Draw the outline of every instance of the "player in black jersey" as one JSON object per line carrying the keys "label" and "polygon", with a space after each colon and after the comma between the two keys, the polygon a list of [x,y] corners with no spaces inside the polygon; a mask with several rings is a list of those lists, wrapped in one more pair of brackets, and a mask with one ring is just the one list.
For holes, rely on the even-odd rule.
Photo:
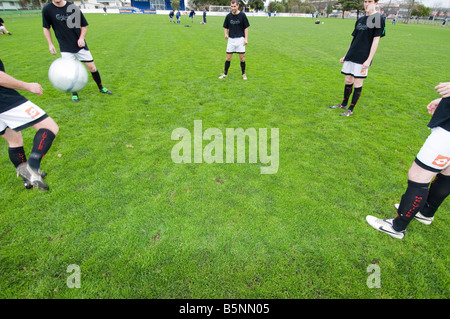
{"label": "player in black jersey", "polygon": [[[2,61],[0,59],[0,134],[8,143],[9,147],[8,151],[10,160],[16,168],[17,174],[22,177],[26,188],[36,187],[44,190],[48,190],[48,186],[43,180],[44,173],[40,170],[41,160],[50,148],[57,133],[59,128],[55,121],[47,115],[45,111],[17,92],[16,90],[25,90],[38,95],[43,95],[43,90],[40,84],[23,82],[5,73],[5,69]],[[33,147],[28,162],[24,149],[23,138],[20,131],[31,126],[37,130],[33,142]]]}
{"label": "player in black jersey", "polygon": [[427,126],[431,129],[431,133],[423,145],[416,157],[408,173],[408,179],[407,188],[401,199],[400,204],[395,205],[397,209],[397,217],[394,219],[379,219],[370,215],[366,217],[367,222],[373,227],[378,230],[387,233],[395,238],[403,238],[407,227],[412,219],[415,219],[426,225],[430,225],[434,220],[434,216],[437,210],[450,193],[450,82],[438,84],[435,88],[442,97],[430,102],[427,107],[429,113],[433,115]]}
{"label": "player in black jersey", "polygon": [[240,58],[240,63],[243,80],[248,80],[245,71],[246,66],[245,59],[245,52],[248,41],[248,29],[250,25],[246,16],[245,13],[239,10],[239,4],[237,0],[231,0],[231,11],[225,18],[223,26],[226,40],[228,40],[226,52],[226,59],[224,73],[218,77],[222,79],[227,77],[233,53],[238,53]]}
{"label": "player in black jersey", "polygon": [[[62,57],[74,59],[76,58],[86,65],[98,87],[100,92],[106,94],[113,94],[107,88],[103,87],[100,74],[95,65],[93,58],[85,40],[88,24],[83,14],[79,8],[71,2],[64,0],[52,0],[52,2],[45,5],[42,10],[43,26],[44,35],[48,43],[50,53],[56,56],[56,50],[53,44],[50,28],[53,28],[56,37],[58,41]],[[75,91],[72,96],[72,102],[78,102],[79,98]]]}
{"label": "player in black jersey", "polygon": [[[358,19],[355,24],[355,28],[352,34],[353,38],[350,46],[346,54],[340,61],[343,65],[341,73],[345,75],[345,84],[344,97],[342,103],[337,105],[331,106],[332,109],[347,109],[345,112],[339,115],[345,116],[349,116],[353,114],[353,110],[361,95],[363,83],[364,79],[367,77],[369,68],[378,47],[380,38],[385,36],[385,22],[380,13],[376,11],[375,6],[379,0],[364,0],[364,4],[366,15]],[[354,90],[350,106],[347,108],[348,101],[354,88]]]}
{"label": "player in black jersey", "polygon": [[195,14],[195,10],[192,8],[189,15],[189,18],[191,18],[191,23],[193,23]]}

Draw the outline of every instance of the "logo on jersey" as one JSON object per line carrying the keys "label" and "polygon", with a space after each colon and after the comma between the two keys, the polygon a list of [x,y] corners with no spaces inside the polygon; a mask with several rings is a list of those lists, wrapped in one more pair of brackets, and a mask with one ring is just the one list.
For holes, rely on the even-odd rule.
{"label": "logo on jersey", "polygon": [[24,111],[33,119],[39,115],[40,115],[39,111],[34,108],[35,107],[31,107]]}
{"label": "logo on jersey", "polygon": [[432,164],[437,166],[440,167],[445,167],[448,163],[450,160],[450,158],[449,157],[441,156],[443,155],[438,155],[435,160],[434,160]]}

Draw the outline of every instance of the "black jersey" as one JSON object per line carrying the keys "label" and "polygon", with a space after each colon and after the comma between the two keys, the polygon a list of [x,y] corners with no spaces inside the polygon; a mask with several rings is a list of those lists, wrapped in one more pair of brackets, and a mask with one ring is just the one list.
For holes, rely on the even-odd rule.
{"label": "black jersey", "polygon": [[[7,111],[19,105],[24,103],[28,100],[14,89],[7,88],[0,86],[0,113]],[[0,71],[5,72],[4,66],[2,61],[0,58]]]}
{"label": "black jersey", "polygon": [[223,28],[228,29],[229,31],[229,38],[237,38],[244,37],[245,35],[244,30],[248,28],[250,25],[248,20],[247,17],[244,12],[240,11],[238,14],[234,15],[234,14],[230,12],[225,18],[224,25],[223,23]]}
{"label": "black jersey", "polygon": [[0,19],[0,26],[3,26],[4,22],[4,21],[1,17]]}
{"label": "black jersey", "polygon": [[[43,27],[48,29],[53,28],[56,37],[58,41],[61,52],[65,52],[76,53],[81,50],[77,43],[81,33],[80,27],[89,26],[81,10],[71,2],[67,2],[63,7],[58,7],[51,3],[46,4],[42,10]],[[84,49],[88,50],[87,42]]]}
{"label": "black jersey", "polygon": [[370,54],[370,50],[373,42],[374,37],[385,37],[385,21],[380,13],[376,13],[370,16],[364,16],[358,19],[355,24],[355,28],[352,34],[353,38],[350,47],[344,60],[353,62],[358,64],[362,64],[366,61]]}
{"label": "black jersey", "polygon": [[439,126],[448,131],[450,131],[450,97],[448,98],[443,98],[436,109],[428,125],[429,128],[433,128]]}

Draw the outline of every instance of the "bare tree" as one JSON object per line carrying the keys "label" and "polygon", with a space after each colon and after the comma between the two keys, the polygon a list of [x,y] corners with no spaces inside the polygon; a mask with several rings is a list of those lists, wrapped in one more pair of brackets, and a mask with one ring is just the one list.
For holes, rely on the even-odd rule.
{"label": "bare tree", "polygon": [[407,24],[409,23],[411,16],[411,14],[415,4],[415,0],[408,0],[407,6],[408,10],[407,15],[405,22]]}

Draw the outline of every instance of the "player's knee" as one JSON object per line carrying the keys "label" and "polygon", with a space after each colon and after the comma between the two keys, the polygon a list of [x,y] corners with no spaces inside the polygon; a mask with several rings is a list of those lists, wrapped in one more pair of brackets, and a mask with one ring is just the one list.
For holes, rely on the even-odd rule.
{"label": "player's knee", "polygon": [[427,183],[431,182],[431,181],[437,173],[423,168],[414,162],[413,163],[408,172],[408,180],[419,183]]}
{"label": "player's knee", "polygon": [[86,66],[91,73],[93,73],[97,71],[95,64],[92,62],[89,62],[85,63]]}
{"label": "player's knee", "polygon": [[450,176],[450,166],[448,166],[448,167],[441,171],[440,173],[443,175]]}
{"label": "player's knee", "polygon": [[15,131],[9,128],[7,128],[2,136],[8,143],[9,147],[13,148],[23,146],[23,137],[20,131]]}
{"label": "player's knee", "polygon": [[57,123],[52,119],[50,118],[51,119],[51,123],[49,123],[49,127],[48,128],[55,136],[57,135],[59,131],[59,127]]}
{"label": "player's knee", "polygon": [[47,117],[42,121],[33,126],[36,130],[42,129],[46,129],[52,132],[55,136],[57,135],[59,131],[59,127],[55,121],[50,117]]}

